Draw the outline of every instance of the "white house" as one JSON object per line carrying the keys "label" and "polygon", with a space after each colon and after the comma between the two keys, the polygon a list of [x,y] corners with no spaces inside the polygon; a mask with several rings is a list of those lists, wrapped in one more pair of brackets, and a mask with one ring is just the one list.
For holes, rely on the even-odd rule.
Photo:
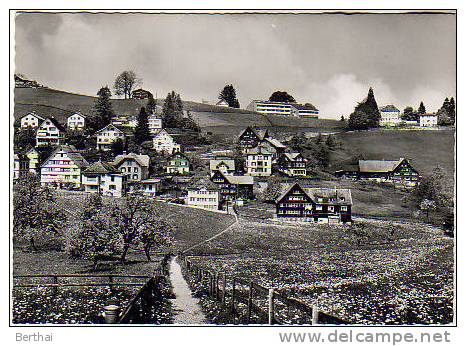
{"label": "white house", "polygon": [[246,158],[246,175],[255,176],[270,176],[272,173],[272,160],[273,154],[265,148],[260,145],[255,148],[249,149]]}
{"label": "white house", "polygon": [[130,154],[117,155],[113,163],[119,171],[123,174],[127,176],[128,182],[140,181],[148,178],[149,172],[150,157],[147,155],[141,155],[133,153],[128,153]]}
{"label": "white house", "polygon": [[148,116],[149,129],[151,134],[155,134],[159,132],[163,128],[162,123],[162,119],[159,115],[155,114],[152,114]]}
{"label": "white house", "polygon": [[109,163],[99,162],[95,162],[82,172],[82,183],[85,192],[96,193],[100,193],[105,196],[120,197],[125,195],[127,187],[127,179],[126,175],[121,173],[116,167]]}
{"label": "white house", "polygon": [[420,114],[419,117],[419,126],[422,127],[436,127],[438,122],[438,116],[434,113],[426,113],[424,114]]}
{"label": "white house", "polygon": [[51,145],[58,145],[62,144],[64,137],[65,129],[53,118],[47,118],[38,126],[36,134],[36,146]]}
{"label": "white house", "polygon": [[112,124],[109,124],[100,130],[96,132],[97,142],[97,149],[102,150],[107,150],[111,149],[111,144],[120,138],[125,143],[125,134],[123,130],[119,128]]}
{"label": "white house", "polygon": [[220,191],[217,185],[209,180],[205,179],[200,179],[187,188],[188,194],[186,199],[187,205],[194,206],[205,209],[210,210],[218,210],[220,202]]}
{"label": "white house", "polygon": [[226,175],[234,174],[235,170],[235,163],[234,159],[211,159],[209,163],[211,176],[215,171],[219,171]]}
{"label": "white house", "polygon": [[40,169],[41,173],[41,184],[55,185],[58,187],[70,187],[79,188],[81,185],[81,174],[83,170],[89,166],[88,162],[81,155],[73,145],[61,145],[55,149],[49,157],[45,160]]}
{"label": "white house", "polygon": [[380,108],[379,110],[380,112],[381,118],[379,122],[380,126],[396,126],[400,124],[401,122],[400,110],[395,107],[395,106],[391,104]]}
{"label": "white house", "polygon": [[20,121],[21,123],[21,128],[26,128],[30,127],[33,128],[37,128],[40,124],[41,122],[45,120],[44,118],[38,115],[35,112],[31,112],[22,117]]}
{"label": "white house", "polygon": [[29,171],[32,173],[38,173],[39,167],[40,156],[38,151],[34,148],[30,148],[25,154],[29,160]]}
{"label": "white house", "polygon": [[177,152],[170,157],[165,168],[166,174],[184,175],[189,173],[190,171],[190,164],[189,160],[186,156],[179,152]]}
{"label": "white house", "polygon": [[227,103],[226,101],[222,99],[220,100],[216,103],[216,106],[227,107],[229,107],[228,101]]}
{"label": "white house", "polygon": [[174,140],[173,136],[168,133],[165,129],[162,129],[154,136],[153,141],[153,149],[154,149],[158,152],[165,152],[169,154],[173,154],[181,151],[181,146]]}
{"label": "white house", "polygon": [[85,127],[86,117],[82,114],[80,112],[76,112],[68,117],[67,122],[67,128],[70,130],[83,130]]}
{"label": "white house", "polygon": [[154,197],[160,192],[162,185],[162,179],[158,178],[150,178],[148,179],[142,180],[136,183],[129,186],[129,190],[132,191],[138,191],[142,192],[143,195],[150,197]]}
{"label": "white house", "polygon": [[23,154],[15,154],[14,157],[13,178],[14,181],[21,178],[26,176],[28,174],[29,168],[29,160],[27,156]]}

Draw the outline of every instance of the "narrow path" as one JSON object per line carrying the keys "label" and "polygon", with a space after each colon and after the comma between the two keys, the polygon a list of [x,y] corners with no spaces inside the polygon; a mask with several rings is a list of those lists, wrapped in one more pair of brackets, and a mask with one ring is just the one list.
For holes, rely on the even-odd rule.
{"label": "narrow path", "polygon": [[177,260],[176,256],[171,259],[169,272],[170,276],[170,280],[173,287],[173,291],[175,295],[175,299],[172,300],[174,313],[174,324],[206,324],[206,319],[199,304],[199,299],[193,297],[190,289],[182,274],[181,268]]}

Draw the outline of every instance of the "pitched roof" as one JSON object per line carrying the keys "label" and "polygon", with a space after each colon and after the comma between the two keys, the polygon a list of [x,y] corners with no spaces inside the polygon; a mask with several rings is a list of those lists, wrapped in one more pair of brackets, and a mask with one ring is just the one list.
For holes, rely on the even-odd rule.
{"label": "pitched roof", "polygon": [[254,177],[252,176],[242,176],[228,175],[224,175],[222,174],[225,178],[230,184],[239,185],[253,185],[254,183]]}
{"label": "pitched roof", "polygon": [[286,145],[285,145],[278,140],[274,138],[268,137],[263,140],[271,144],[273,147],[278,148],[282,148],[282,149],[286,148]]}
{"label": "pitched roof", "polygon": [[97,134],[105,130],[110,129],[116,130],[120,132],[124,132],[121,127],[119,127],[111,123],[107,125],[101,129],[96,132],[95,134]]}
{"label": "pitched roof", "polygon": [[219,165],[225,164],[228,168],[230,170],[235,170],[235,161],[232,159],[211,159],[209,163],[210,169],[211,171],[216,170],[217,170]]}
{"label": "pitched roof", "polygon": [[366,173],[373,172],[390,172],[394,170],[404,159],[405,158],[401,158],[398,160],[359,160],[358,165],[359,163],[359,171],[362,172],[368,172]]}
{"label": "pitched roof", "polygon": [[33,115],[34,116],[40,120],[43,120],[41,121],[45,120],[45,118],[41,116],[39,116],[36,112],[32,111],[33,112],[28,112],[28,113],[22,116],[21,117],[21,118],[25,117],[29,115]]}
{"label": "pitched roof", "polygon": [[142,155],[134,153],[128,153],[130,154],[117,155],[114,160],[113,164],[117,166],[125,160],[135,160],[140,166],[145,167],[149,167],[150,159],[151,158],[147,155]]}
{"label": "pitched roof", "polygon": [[60,131],[66,131],[66,130],[55,118],[51,117],[46,117],[43,121],[39,126],[40,128],[44,122],[48,120]]}
{"label": "pitched roof", "polygon": [[384,106],[379,109],[381,111],[388,111],[392,112],[395,111],[400,112],[400,110],[396,108],[393,104],[388,105]]}
{"label": "pitched roof", "polygon": [[68,117],[68,118],[74,115],[78,115],[84,118],[87,118],[87,116],[83,114],[79,111],[78,111],[71,113]]}
{"label": "pitched roof", "polygon": [[89,166],[89,163],[84,158],[76,149],[73,145],[61,145],[59,146],[53,150],[46,160],[44,160],[41,166],[43,166],[54,156],[56,152],[60,151],[64,151],[68,154],[67,155],[73,162],[76,165],[81,169],[82,169]]}
{"label": "pitched roof", "polygon": [[217,185],[210,180],[205,178],[200,178],[193,182],[189,185],[188,189],[193,189],[197,190],[201,189],[212,190],[217,190],[219,189]]}
{"label": "pitched roof", "polygon": [[222,99],[223,100],[220,100],[215,104],[218,105],[224,104],[229,105],[227,101],[226,103],[226,101]]}
{"label": "pitched roof", "polygon": [[272,155],[273,153],[268,150],[268,149],[261,145],[258,146],[254,148],[250,149],[249,148],[247,155],[253,154],[254,155],[258,154],[265,155]]}
{"label": "pitched roof", "polygon": [[112,163],[106,162],[102,162],[98,162],[92,163],[88,168],[83,171],[83,174],[101,174],[116,173],[120,173],[120,172]]}
{"label": "pitched roof", "polygon": [[[276,203],[277,202],[283,199],[288,193],[291,189],[297,185],[312,201],[317,202],[319,198],[323,198],[324,200],[317,203],[322,204],[337,204],[352,205],[352,198],[350,189],[327,188],[318,188],[307,186],[302,186],[298,183],[293,183],[289,184],[285,183],[281,187],[281,192],[280,196],[276,199]],[[331,202],[327,199],[334,198],[334,201]]]}
{"label": "pitched roof", "polygon": [[239,138],[247,131],[249,130],[253,132],[259,139],[259,140],[263,140],[269,136],[267,128],[266,130],[260,130],[250,126],[248,126],[240,133]]}
{"label": "pitched roof", "polygon": [[[291,161],[293,161],[299,156],[300,156],[302,155],[298,152],[292,152],[290,153],[284,153],[283,155]],[[307,160],[303,157],[305,161]]]}

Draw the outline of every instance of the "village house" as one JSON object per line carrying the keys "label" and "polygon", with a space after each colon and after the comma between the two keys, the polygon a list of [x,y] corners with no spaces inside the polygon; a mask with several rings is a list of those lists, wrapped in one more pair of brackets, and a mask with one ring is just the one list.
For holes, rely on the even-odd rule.
{"label": "village house", "polygon": [[257,147],[262,140],[268,137],[269,137],[268,131],[257,130],[249,126],[239,135],[237,144],[243,149],[249,149]]}
{"label": "village house", "polygon": [[162,122],[162,118],[158,115],[156,114],[152,114],[148,116],[148,120],[149,128],[151,134],[157,134],[163,127]]}
{"label": "village house", "polygon": [[49,157],[45,160],[40,169],[41,173],[41,184],[56,186],[60,188],[64,187],[81,188],[81,172],[88,167],[88,163],[76,149],[73,145],[61,145],[55,149]]}
{"label": "village house", "polygon": [[104,196],[121,197],[126,194],[127,186],[127,176],[119,171],[115,166],[110,163],[102,162],[95,162],[85,169],[82,173],[82,183],[85,192],[95,193],[99,193]]}
{"label": "village house", "polygon": [[217,171],[223,172],[221,173],[225,174],[230,175],[235,173],[235,160],[233,159],[211,159],[209,162],[211,176]]}
{"label": "village house", "polygon": [[25,154],[19,153],[14,155],[13,177],[13,181],[15,181],[26,176],[28,174],[29,170],[29,160],[28,158]]}
{"label": "village house", "polygon": [[32,147],[28,150],[27,150],[25,154],[29,160],[29,171],[32,173],[39,173],[39,169],[40,155],[38,151],[34,148]]}
{"label": "village house", "polygon": [[395,184],[395,186],[400,187],[409,188],[417,186],[419,179],[419,175],[418,171],[414,169],[408,160],[404,158],[400,158],[399,160],[359,160],[357,165],[351,165],[347,166],[343,169],[336,171],[335,175],[342,178],[357,180],[370,180],[378,182],[386,182]]}
{"label": "village house", "polygon": [[272,173],[272,160],[273,154],[261,145],[260,146],[248,150],[246,157],[246,166],[245,164],[246,171],[246,175],[255,176],[270,176]]}
{"label": "village house", "polygon": [[179,152],[177,152],[170,157],[165,168],[167,174],[184,175],[189,174],[190,170],[190,163],[188,158],[183,154]]}
{"label": "village house", "polygon": [[45,118],[42,122],[37,129],[36,136],[36,146],[53,145],[58,145],[62,144],[64,138],[65,130],[54,118]]}
{"label": "village house", "polygon": [[180,144],[176,143],[173,136],[168,133],[165,129],[161,129],[153,138],[153,149],[154,149],[158,152],[162,152],[170,154],[173,154],[181,151],[181,147]]}
{"label": "village house", "polygon": [[20,120],[21,128],[25,129],[26,128],[37,128],[40,124],[42,122],[46,119],[38,115],[34,112],[32,112],[23,116]]}
{"label": "village house", "polygon": [[160,192],[162,187],[162,179],[160,178],[151,178],[139,181],[135,184],[130,185],[129,188],[130,191],[137,191],[148,197],[153,197],[157,196]]}
{"label": "village house", "polygon": [[286,175],[291,177],[298,176],[307,176],[307,171],[306,167],[307,159],[304,158],[302,154],[295,152],[291,153],[284,153],[280,155],[277,161],[277,167],[279,171]]}
{"label": "village house", "polygon": [[188,194],[186,199],[187,205],[193,206],[209,210],[219,210],[220,204],[220,194],[218,186],[209,180],[207,179],[199,179],[187,188]]}
{"label": "village house", "polygon": [[126,137],[125,132],[122,127],[118,127],[112,124],[109,124],[100,130],[96,132],[97,144],[97,150],[110,150],[112,145],[116,140],[120,140],[125,144]]}
{"label": "village house", "polygon": [[123,174],[127,176],[128,182],[132,182],[144,180],[148,178],[149,174],[150,157],[147,155],[141,155],[133,153],[129,153],[116,156],[113,163],[118,170]]}
{"label": "village house", "polygon": [[228,101],[227,103],[226,101],[222,99],[220,100],[216,103],[216,106],[227,107],[229,107]]}
{"label": "village house", "polygon": [[153,94],[150,92],[146,90],[139,88],[141,89],[137,89],[132,92],[132,98],[135,99],[148,99],[151,97],[153,97]]}
{"label": "village house", "polygon": [[274,161],[283,153],[284,153],[287,148],[286,145],[285,145],[278,140],[274,138],[270,137],[265,137],[260,143],[261,146],[271,153],[272,153],[272,161]]}
{"label": "village house", "polygon": [[288,220],[299,221],[304,221],[320,223],[347,223],[352,221],[351,216],[352,201],[351,190],[347,189],[327,188],[314,188],[300,185],[295,183],[285,189],[285,191],[275,200],[276,210],[276,217]]}
{"label": "village house", "polygon": [[76,112],[68,117],[67,120],[67,126],[68,130],[77,130],[79,131],[84,130],[86,121],[86,117],[82,114],[80,112]]}
{"label": "village house", "polygon": [[216,184],[217,184],[220,190],[221,201],[236,201],[240,202],[246,200],[250,200],[254,198],[253,188],[254,184],[254,178],[251,176],[243,176],[227,175],[219,171],[215,171],[211,177],[211,181]]}
{"label": "village house", "polygon": [[383,107],[379,109],[381,117],[379,123],[380,126],[396,126],[400,124],[402,122],[400,114],[400,110],[395,107],[395,106],[391,104]]}
{"label": "village house", "polygon": [[419,114],[419,126],[422,127],[430,127],[432,128],[437,127],[438,121],[438,116],[434,113],[427,113],[423,114]]}

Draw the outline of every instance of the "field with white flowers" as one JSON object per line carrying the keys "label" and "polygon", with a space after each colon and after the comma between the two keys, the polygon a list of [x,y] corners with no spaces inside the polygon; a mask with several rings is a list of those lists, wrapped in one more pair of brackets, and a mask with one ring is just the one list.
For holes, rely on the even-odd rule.
{"label": "field with white flowers", "polygon": [[444,236],[441,230],[424,224],[387,221],[358,221],[363,226],[356,229],[350,227],[271,222],[259,222],[243,219],[227,233],[192,251],[194,261],[211,268],[224,270],[239,277],[248,278],[318,306],[322,310],[336,315],[356,324],[442,324],[453,323],[453,289],[454,261],[453,240]]}

